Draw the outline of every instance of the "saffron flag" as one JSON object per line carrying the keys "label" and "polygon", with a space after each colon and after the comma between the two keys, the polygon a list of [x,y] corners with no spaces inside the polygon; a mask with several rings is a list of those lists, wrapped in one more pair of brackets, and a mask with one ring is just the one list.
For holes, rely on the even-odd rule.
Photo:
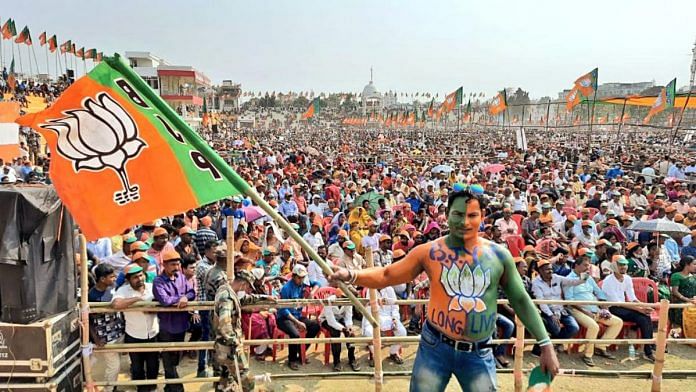
{"label": "saffron flag", "polygon": [[507,108],[506,96],[506,92],[507,91],[503,90],[498,93],[496,97],[492,100],[489,106],[489,111],[492,115],[496,115],[502,112]]}
{"label": "saffron flag", "polygon": [[597,89],[598,75],[598,68],[596,68],[586,74],[579,77],[574,83],[575,88],[580,92],[583,96],[588,97],[593,94]]}
{"label": "saffron flag", "polygon": [[16,36],[16,30],[13,19],[8,19],[4,25],[3,24],[2,31],[1,29],[3,39],[11,39],[15,34]]}
{"label": "saffron flag", "polygon": [[71,40],[67,40],[67,41],[63,43],[60,47],[61,54],[64,54],[71,51],[72,45]]}
{"label": "saffron flag", "polygon": [[30,33],[30,32],[27,25],[24,28],[17,37],[14,42],[19,44],[24,43],[27,45],[32,45],[32,43]]}
{"label": "saffron flag", "polygon": [[243,193],[250,188],[201,137],[188,126],[119,56],[115,55],[98,65],[87,75],[79,79],[66,90],[52,106],[41,112],[20,117],[17,122],[21,125],[31,127],[42,134],[52,152],[51,167],[52,179],[59,195],[87,237],[93,239],[122,233],[124,229],[159,217],[171,215],[233,195]]}
{"label": "saffron flag", "polygon": [[81,47],[75,54],[76,56],[84,60],[85,58],[85,56],[84,51],[85,53],[84,47]]}
{"label": "saffron flag", "polygon": [[580,94],[578,88],[574,86],[566,96],[566,107],[568,112],[572,111],[573,108],[581,102]]}
{"label": "saffron flag", "polygon": [[16,86],[15,65],[15,60],[13,56],[10,66],[7,80],[7,84],[11,89],[14,93]]}
{"label": "saffron flag", "polygon": [[432,98],[431,101],[430,105],[429,105],[427,113],[429,117],[433,117],[434,113],[434,98]]}
{"label": "saffron flag", "polygon": [[320,108],[319,102],[320,98],[318,97],[312,100],[308,106],[305,112],[302,116],[302,119],[308,119],[312,118],[319,112]]}
{"label": "saffron flag", "polygon": [[53,53],[56,51],[57,47],[57,39],[56,35],[53,35],[48,41],[49,50],[52,54]]}
{"label": "saffron flag", "polygon": [[459,87],[457,90],[447,95],[441,107],[444,113],[448,113],[450,112],[462,104],[463,94],[463,87]]}
{"label": "saffron flag", "polygon": [[41,33],[39,37],[40,46],[44,46],[47,42],[46,32],[45,31]]}
{"label": "saffron flag", "polygon": [[674,107],[674,104],[676,92],[676,77],[664,87],[656,98],[654,103],[651,108],[648,114],[644,119],[644,124],[649,123],[653,116],[661,112],[666,109]]}

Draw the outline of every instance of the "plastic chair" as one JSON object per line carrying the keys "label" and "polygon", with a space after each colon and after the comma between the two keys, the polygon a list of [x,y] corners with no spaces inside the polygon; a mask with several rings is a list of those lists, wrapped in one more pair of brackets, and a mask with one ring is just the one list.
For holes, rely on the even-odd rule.
{"label": "plastic chair", "polygon": [[518,235],[508,235],[505,240],[509,250],[513,257],[517,257],[521,256],[521,252],[525,245],[524,239]]}
{"label": "plastic chair", "polygon": [[[319,299],[323,300],[328,298],[330,296],[336,294],[336,288],[330,287],[322,287],[314,294],[313,299]],[[325,365],[329,365],[330,354],[331,350],[330,343],[325,343],[324,352],[324,361]],[[320,334],[327,338],[331,337],[330,331],[322,326],[320,324]],[[323,311],[323,306],[319,305],[313,306],[315,314],[318,317]],[[319,344],[315,345],[315,349],[319,346],[317,345]]]}
{"label": "plastic chair", "polygon": [[511,217],[515,222],[517,225],[519,230],[521,230],[522,226],[522,222],[524,218],[524,216],[520,214],[512,214]]}
{"label": "plastic chair", "polygon": [[[280,329],[277,327],[273,333],[273,339],[286,339],[289,337]],[[272,346],[272,358],[275,363],[277,354],[278,349],[282,350],[285,346],[282,344],[275,344],[275,342]],[[301,343],[300,348],[300,356],[302,363],[307,363],[306,356],[306,345]],[[300,331],[300,335],[301,339],[306,337],[306,331]]]}
{"label": "plastic chair", "polygon": [[[656,282],[647,278],[638,278],[632,278],[635,294],[637,299],[642,302],[649,303],[659,303],[658,287]],[[659,309],[654,308],[650,316],[652,322],[656,324],[659,320]],[[652,290],[652,299],[649,299],[650,290]],[[668,332],[670,329],[669,320],[667,327]]]}

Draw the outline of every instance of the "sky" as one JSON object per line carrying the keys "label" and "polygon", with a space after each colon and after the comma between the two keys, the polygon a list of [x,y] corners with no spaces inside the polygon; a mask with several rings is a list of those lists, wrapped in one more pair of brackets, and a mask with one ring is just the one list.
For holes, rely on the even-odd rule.
{"label": "sky", "polygon": [[[483,92],[488,98],[504,87],[523,87],[533,97],[555,97],[581,75],[599,66],[599,83],[653,81],[662,86],[676,76],[678,87],[688,84],[692,50],[696,37],[696,1],[615,0],[553,1],[489,0],[485,1],[333,0],[252,1],[192,0],[102,0],[96,1],[25,0],[14,2],[0,12],[3,22],[8,17],[15,19],[18,30],[28,24],[35,42],[42,31],[58,35],[59,44],[68,39],[88,48],[94,47],[107,53],[131,51],[148,51],[176,65],[190,65],[203,72],[216,84],[228,79],[241,84],[244,91],[272,91],[359,92],[370,79],[370,68],[374,68],[374,82],[379,91],[448,93],[463,85],[464,93]],[[42,48],[35,47],[38,59],[45,56]]]}

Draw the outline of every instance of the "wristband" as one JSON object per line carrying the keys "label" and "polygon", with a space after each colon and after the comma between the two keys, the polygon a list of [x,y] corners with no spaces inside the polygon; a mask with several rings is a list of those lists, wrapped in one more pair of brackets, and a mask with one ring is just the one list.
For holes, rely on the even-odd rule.
{"label": "wristband", "polygon": [[539,341],[537,343],[539,346],[540,347],[548,346],[553,344],[550,339],[551,338],[547,337],[546,338]]}
{"label": "wristband", "polygon": [[354,285],[357,279],[357,272],[353,270],[349,270],[350,277],[349,284]]}

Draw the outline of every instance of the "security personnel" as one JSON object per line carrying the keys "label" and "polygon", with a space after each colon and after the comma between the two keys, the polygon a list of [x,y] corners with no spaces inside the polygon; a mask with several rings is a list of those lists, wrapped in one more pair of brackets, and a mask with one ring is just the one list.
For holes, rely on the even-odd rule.
{"label": "security personnel", "polygon": [[[219,287],[215,296],[213,328],[215,332],[215,364],[214,368],[215,374],[221,376],[221,380],[215,387],[217,391],[233,392],[254,390],[254,378],[249,371],[248,362],[243,350],[241,339],[243,335],[241,323],[241,314],[242,306],[252,305],[271,298],[270,296],[246,294],[243,290],[236,294],[226,279]],[[239,280],[246,281],[253,287],[254,276],[247,271],[239,271],[235,283]]]}

